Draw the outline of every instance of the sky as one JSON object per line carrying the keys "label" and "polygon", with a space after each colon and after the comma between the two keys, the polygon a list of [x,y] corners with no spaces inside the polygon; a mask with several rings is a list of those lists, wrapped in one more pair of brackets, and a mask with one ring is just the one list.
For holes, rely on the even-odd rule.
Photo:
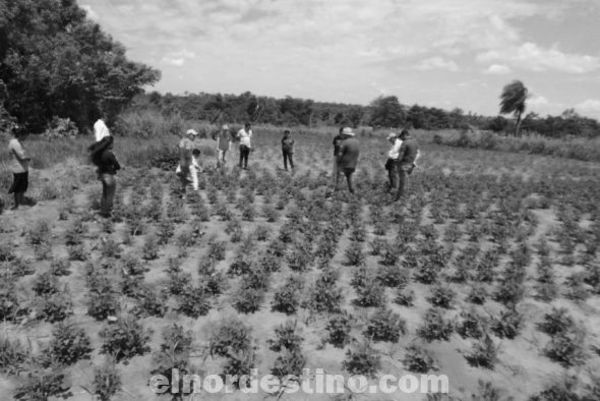
{"label": "sky", "polygon": [[91,18],[99,23],[104,30],[125,46],[130,59],[148,64],[162,71],[162,79],[153,89],[163,93],[239,93],[250,91],[258,95],[303,97],[321,101],[367,104],[380,95],[396,95],[403,104],[418,104],[497,116],[499,97],[503,86],[518,78],[530,89],[527,110],[543,115],[558,114],[571,107],[583,116],[600,117],[600,0],[590,0],[77,0]]}

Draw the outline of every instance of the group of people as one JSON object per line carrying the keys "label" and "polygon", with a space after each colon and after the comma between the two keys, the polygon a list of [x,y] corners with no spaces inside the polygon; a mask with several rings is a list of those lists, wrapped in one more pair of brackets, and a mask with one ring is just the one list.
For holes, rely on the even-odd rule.
{"label": "group of people", "polygon": [[[116,188],[115,176],[121,167],[113,152],[114,139],[101,117],[94,125],[94,134],[95,142],[88,148],[91,160],[97,168],[98,179],[102,184],[102,195],[100,205],[100,215],[107,217],[111,215]],[[395,195],[395,200],[400,199],[405,193],[409,176],[412,172],[420,155],[417,143],[406,129],[397,134],[391,132],[387,138],[391,145],[385,165],[389,178],[388,192]],[[335,192],[339,189],[340,177],[344,174],[349,193],[354,193],[353,176],[357,166],[360,153],[360,144],[351,127],[342,127],[333,140],[333,176]],[[26,154],[20,141],[20,130],[12,130],[8,147],[11,157],[9,166],[13,174],[13,180],[9,193],[14,194],[14,205],[12,209],[16,209],[21,205],[32,205],[34,201],[24,196],[28,186],[29,158]],[[229,127],[226,123],[211,136],[216,142],[217,168],[225,166],[234,141],[239,142],[239,169],[248,169],[248,161],[252,148],[253,127],[248,123],[233,136]],[[201,169],[200,151],[194,143],[199,133],[193,129],[188,129],[178,145],[179,163],[176,172],[181,182],[182,193],[185,194],[187,186],[191,184],[194,190],[198,190],[198,175]],[[295,142],[289,129],[285,129],[281,141],[283,161],[283,166],[286,171],[290,168],[294,171],[294,162],[293,158]]]}

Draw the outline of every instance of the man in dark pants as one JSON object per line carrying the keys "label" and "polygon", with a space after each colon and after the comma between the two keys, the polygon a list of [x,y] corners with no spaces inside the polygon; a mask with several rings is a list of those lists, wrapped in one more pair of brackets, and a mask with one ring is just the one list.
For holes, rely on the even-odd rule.
{"label": "man in dark pants", "polygon": [[418,145],[407,130],[403,130],[399,137],[402,141],[397,162],[395,167],[397,170],[399,185],[395,200],[398,200],[405,195],[406,187],[408,183],[408,177],[413,171],[418,152]]}
{"label": "man in dark pants", "polygon": [[333,154],[333,166],[332,175],[334,182],[336,182],[340,173],[338,166],[337,157],[340,147],[340,145],[344,138],[344,135],[342,134],[344,127],[340,127],[338,134],[333,139],[333,145],[334,149]]}
{"label": "man in dark pants", "polygon": [[116,188],[116,181],[115,176],[117,172],[121,167],[112,151],[113,147],[113,136],[105,138],[106,143],[103,149],[98,156],[98,173],[103,189],[101,201],[101,215],[107,218],[111,216]]}
{"label": "man in dark pants", "polygon": [[[347,127],[342,130],[344,138],[340,144],[336,159],[338,168],[342,172],[343,172],[346,178],[348,187],[350,193],[354,193],[354,190],[352,180],[352,176],[356,168],[360,151],[360,144],[351,128]],[[339,181],[339,172],[336,176],[335,189],[337,192]]]}
{"label": "man in dark pants", "polygon": [[292,170],[294,169],[293,156],[293,149],[295,141],[291,136],[290,130],[286,129],[284,132],[284,135],[282,139],[282,148],[284,167],[285,170],[288,171],[288,160]]}
{"label": "man in dark pants", "polygon": [[251,139],[253,134],[250,123],[246,123],[244,127],[238,131],[237,136],[240,142],[239,149],[240,152],[239,167],[244,169],[248,169],[248,159],[251,149]]}
{"label": "man in dark pants", "polygon": [[29,159],[26,154],[20,141],[23,132],[18,128],[11,129],[11,139],[9,140],[8,149],[10,156],[9,167],[13,174],[13,182],[8,192],[14,194],[14,203],[12,210],[16,209],[21,205],[32,205],[31,201],[24,196],[28,188],[28,174],[30,157]]}

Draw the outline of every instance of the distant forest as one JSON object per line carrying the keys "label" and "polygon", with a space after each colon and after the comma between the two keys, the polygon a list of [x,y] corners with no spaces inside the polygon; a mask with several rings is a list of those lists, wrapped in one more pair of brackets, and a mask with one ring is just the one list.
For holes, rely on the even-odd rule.
{"label": "distant forest", "polygon": [[[152,92],[136,96],[130,108],[134,110],[153,110],[167,115],[178,114],[185,119],[214,120],[241,123],[248,121],[261,124],[316,127],[321,126],[370,126],[376,128],[410,128],[430,130],[449,129],[481,129],[510,134],[514,131],[514,120],[500,116],[490,117],[463,111],[458,108],[448,111],[440,108],[402,104],[396,96],[384,96],[376,98],[367,106],[351,104],[320,102],[292,97],[278,98],[259,96],[247,91],[239,95],[231,94],[211,94],[205,93],[177,95]],[[544,136],[556,138],[573,137],[586,137],[591,138],[600,136],[600,125],[597,120],[580,116],[572,109],[568,109],[559,116],[542,117],[534,113],[525,114],[521,128],[525,133],[534,132]]]}

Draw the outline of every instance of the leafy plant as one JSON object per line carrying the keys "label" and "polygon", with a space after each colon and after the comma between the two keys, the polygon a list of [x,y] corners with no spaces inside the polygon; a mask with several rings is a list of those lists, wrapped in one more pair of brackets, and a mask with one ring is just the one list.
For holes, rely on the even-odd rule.
{"label": "leafy plant", "polygon": [[406,352],[403,361],[404,367],[409,371],[419,373],[426,373],[432,370],[436,370],[437,368],[435,360],[431,353],[427,349],[420,345],[416,344],[411,344],[406,348]]}
{"label": "leafy plant", "polygon": [[342,348],[350,342],[351,322],[351,317],[346,313],[342,313],[332,317],[328,322],[325,329],[327,332],[327,342],[331,343],[334,347],[338,348]]}
{"label": "leafy plant", "polygon": [[108,359],[105,363],[94,368],[94,376],[91,388],[94,395],[98,397],[99,401],[110,401],[114,395],[115,395],[122,389],[122,379],[115,363],[112,359]]}
{"label": "leafy plant", "polygon": [[105,354],[113,355],[117,362],[129,359],[137,355],[142,355],[150,351],[149,343],[151,331],[146,330],[133,316],[123,315],[118,318],[116,322],[103,328],[99,334],[104,341],[99,352]]}
{"label": "leafy plant", "polygon": [[375,313],[368,321],[365,331],[363,332],[364,336],[376,342],[381,341],[385,341],[395,343],[397,343],[400,337],[400,334],[406,334],[406,323],[400,316],[385,308],[380,308]]}
{"label": "leafy plant", "polygon": [[432,305],[448,309],[451,308],[456,294],[450,287],[439,285],[435,285],[431,290],[431,294],[428,300]]}
{"label": "leafy plant", "polygon": [[369,377],[374,378],[381,367],[381,362],[380,357],[374,349],[367,342],[357,345],[356,347],[349,349],[346,353],[346,358],[342,364],[343,368],[351,375],[363,375]]}
{"label": "leafy plant", "polygon": [[498,349],[491,338],[487,334],[485,337],[474,344],[471,352],[465,356],[470,365],[484,368],[493,369],[498,360],[497,353],[498,353]]}
{"label": "leafy plant", "polygon": [[71,365],[82,359],[89,359],[92,351],[91,342],[84,329],[76,326],[70,322],[60,322],[53,330],[52,334],[53,336],[45,352],[52,360],[65,365]]}
{"label": "leafy plant", "polygon": [[442,310],[438,308],[431,308],[425,313],[424,322],[417,330],[417,334],[424,339],[429,342],[436,340],[443,340],[448,341],[453,331],[453,327],[452,324],[444,319]]}
{"label": "leafy plant", "polygon": [[304,286],[304,279],[299,275],[290,275],[278,291],[275,292],[272,303],[272,310],[284,313],[288,315],[296,313],[300,305],[300,296]]}
{"label": "leafy plant", "polygon": [[189,317],[196,318],[205,315],[209,312],[211,306],[204,287],[195,287],[189,284],[184,285],[182,290],[178,295],[178,311]]}

